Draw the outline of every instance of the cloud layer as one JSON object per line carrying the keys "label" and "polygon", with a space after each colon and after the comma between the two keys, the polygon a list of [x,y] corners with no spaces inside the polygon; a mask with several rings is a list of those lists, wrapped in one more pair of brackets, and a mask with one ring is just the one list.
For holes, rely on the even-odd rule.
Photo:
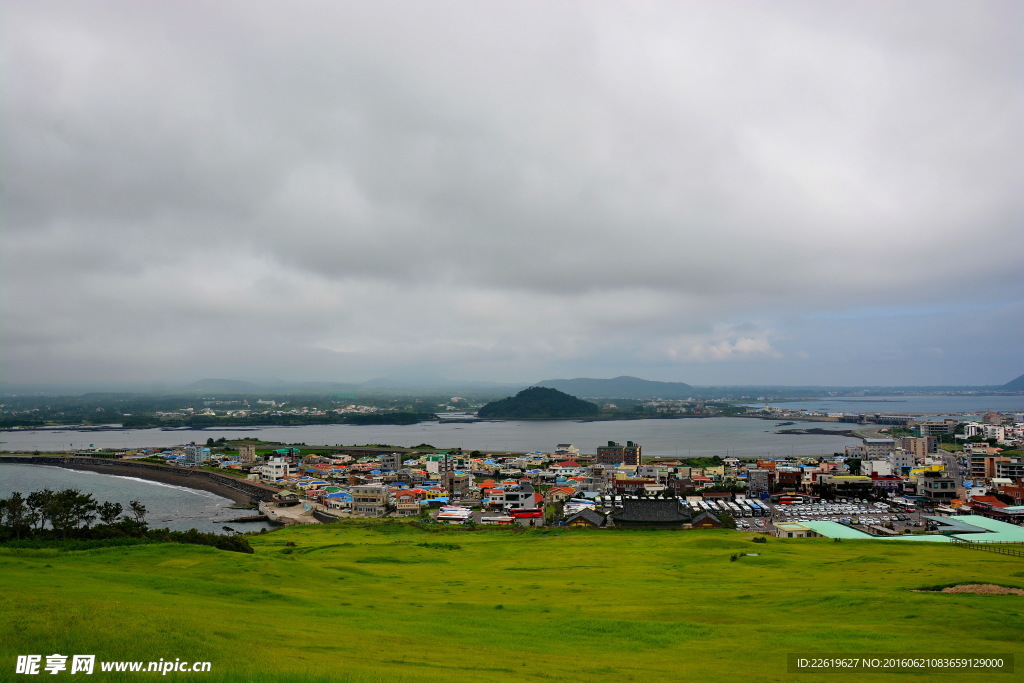
{"label": "cloud layer", "polygon": [[380,2],[44,2],[10,2],[5,22],[4,323],[5,375],[14,380],[191,379],[207,375],[356,380],[418,368],[459,379],[533,381],[552,376],[629,374],[695,383],[1000,383],[1020,374],[1023,145],[1022,9],[1013,2],[782,3]]}

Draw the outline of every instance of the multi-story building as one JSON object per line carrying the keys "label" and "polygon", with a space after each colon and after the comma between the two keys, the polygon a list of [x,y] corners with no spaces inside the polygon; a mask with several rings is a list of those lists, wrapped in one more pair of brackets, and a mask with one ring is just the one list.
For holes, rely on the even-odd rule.
{"label": "multi-story building", "polygon": [[184,447],[184,457],[183,464],[187,466],[197,466],[210,461],[211,450],[208,448],[197,445],[194,441]]}
{"label": "multi-story building", "polygon": [[748,492],[753,495],[765,494],[769,493],[774,484],[776,474],[775,470],[761,469],[747,469],[747,484]]}
{"label": "multi-story building", "polygon": [[1018,457],[1008,457],[995,463],[995,477],[1008,479],[1019,481],[1024,478],[1024,458]]}
{"label": "multi-story building", "polygon": [[251,463],[255,461],[256,457],[256,448],[255,444],[242,444],[238,446],[239,454],[239,461],[245,463]]}
{"label": "multi-story building", "polygon": [[398,491],[395,495],[396,511],[396,516],[415,516],[421,512],[421,503],[416,493],[407,489]]}
{"label": "multi-story building", "polygon": [[[898,472],[905,469],[912,468],[916,463],[917,456],[913,453],[903,450],[897,450],[889,455],[888,460],[893,470]],[[927,456],[921,455],[922,458]]]}
{"label": "multi-story building", "polygon": [[795,467],[779,467],[775,473],[778,486],[784,489],[788,489],[796,490],[802,485],[802,469]]}
{"label": "multi-story building", "polygon": [[283,458],[273,458],[260,467],[260,475],[263,480],[268,481],[276,481],[284,478],[294,473],[294,467]]}
{"label": "multi-story building", "polygon": [[1003,425],[973,422],[967,422],[964,427],[964,434],[965,438],[995,439],[999,441],[1005,440],[1006,436],[1006,430]]}
{"label": "multi-story building", "polygon": [[637,466],[636,473],[638,477],[650,478],[660,482],[664,481],[668,476],[668,470],[656,465]]}
{"label": "multi-story building", "polygon": [[873,460],[883,460],[891,453],[895,451],[896,446],[894,439],[876,438],[864,438],[863,443],[865,451],[865,458]]}
{"label": "multi-story building", "polygon": [[953,419],[945,419],[941,421],[925,421],[917,422],[916,425],[922,437],[932,436],[949,435],[954,434],[957,424],[957,420]]}
{"label": "multi-story building", "polygon": [[917,479],[917,494],[933,504],[943,503],[953,500],[956,496],[956,480],[939,472],[924,472]]}
{"label": "multi-story building", "polygon": [[607,446],[599,446],[596,450],[595,462],[598,463],[617,465],[621,463],[630,466],[638,466],[642,463],[641,446],[631,441],[627,441],[625,446],[615,442],[609,441]]}
{"label": "multi-story building", "polygon": [[861,463],[861,473],[866,475],[875,476],[889,476],[893,474],[893,470],[892,463],[888,460],[875,460],[865,461]]}
{"label": "multi-story building", "polygon": [[997,465],[1001,462],[1009,462],[1011,458],[989,455],[983,451],[970,454],[970,470],[972,479],[976,480],[985,479],[990,479],[997,476]]}
{"label": "multi-story building", "polygon": [[380,484],[365,484],[351,487],[350,491],[353,497],[352,508],[353,514],[365,517],[381,517],[387,512],[388,504],[388,489]]}
{"label": "multi-story building", "polygon": [[531,484],[522,484],[519,488],[506,490],[494,489],[491,496],[491,506],[510,509],[527,508],[537,507],[535,490]]}
{"label": "multi-story building", "polygon": [[899,441],[899,446],[914,458],[922,458],[937,452],[937,438],[933,436],[925,437],[902,437]]}
{"label": "multi-story building", "polygon": [[389,453],[381,456],[381,465],[382,469],[396,471],[401,469],[403,464],[402,454],[398,453]]}

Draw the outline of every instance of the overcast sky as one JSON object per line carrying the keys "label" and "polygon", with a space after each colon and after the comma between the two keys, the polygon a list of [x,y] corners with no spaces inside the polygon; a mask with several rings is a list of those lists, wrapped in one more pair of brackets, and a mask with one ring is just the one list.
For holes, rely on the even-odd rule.
{"label": "overcast sky", "polygon": [[206,377],[355,381],[415,372],[455,379],[530,382],[559,377],[628,375],[698,384],[1001,384],[1024,372],[1024,40],[1024,4],[1014,0],[806,2],[385,1],[6,1],[3,8],[3,375],[8,381],[190,381]]}

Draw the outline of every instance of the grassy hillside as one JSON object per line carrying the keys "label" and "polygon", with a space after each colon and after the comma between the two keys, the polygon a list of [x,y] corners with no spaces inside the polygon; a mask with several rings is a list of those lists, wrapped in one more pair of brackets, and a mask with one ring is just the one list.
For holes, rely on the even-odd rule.
{"label": "grassy hillside", "polygon": [[[786,652],[1023,654],[1024,597],[910,592],[938,584],[991,582],[1024,586],[1024,560],[930,543],[834,542],[825,539],[750,541],[751,535],[734,532],[424,530],[394,522],[289,528],[252,539],[254,556],[194,546],[158,545],[63,553],[49,550],[0,551],[0,677],[13,676],[16,654],[94,654],[106,660],[211,660],[212,673],[179,675],[177,680],[513,681],[655,681],[680,679],[785,681],[795,676],[786,672]],[[102,680],[138,680],[147,674],[123,674]],[[866,680],[895,680],[895,676],[862,674]],[[1014,678],[1012,674],[985,674],[986,680]],[[801,673],[800,680],[835,680]],[[761,553],[731,561],[736,553]]]}

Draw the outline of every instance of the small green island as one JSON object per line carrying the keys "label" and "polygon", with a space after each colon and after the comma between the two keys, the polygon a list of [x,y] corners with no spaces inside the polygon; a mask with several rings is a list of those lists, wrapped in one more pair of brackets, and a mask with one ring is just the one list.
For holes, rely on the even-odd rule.
{"label": "small green island", "polygon": [[554,389],[541,387],[530,387],[511,397],[488,403],[479,409],[478,414],[479,418],[498,419],[552,419],[587,418],[599,416],[602,412],[599,406]]}

